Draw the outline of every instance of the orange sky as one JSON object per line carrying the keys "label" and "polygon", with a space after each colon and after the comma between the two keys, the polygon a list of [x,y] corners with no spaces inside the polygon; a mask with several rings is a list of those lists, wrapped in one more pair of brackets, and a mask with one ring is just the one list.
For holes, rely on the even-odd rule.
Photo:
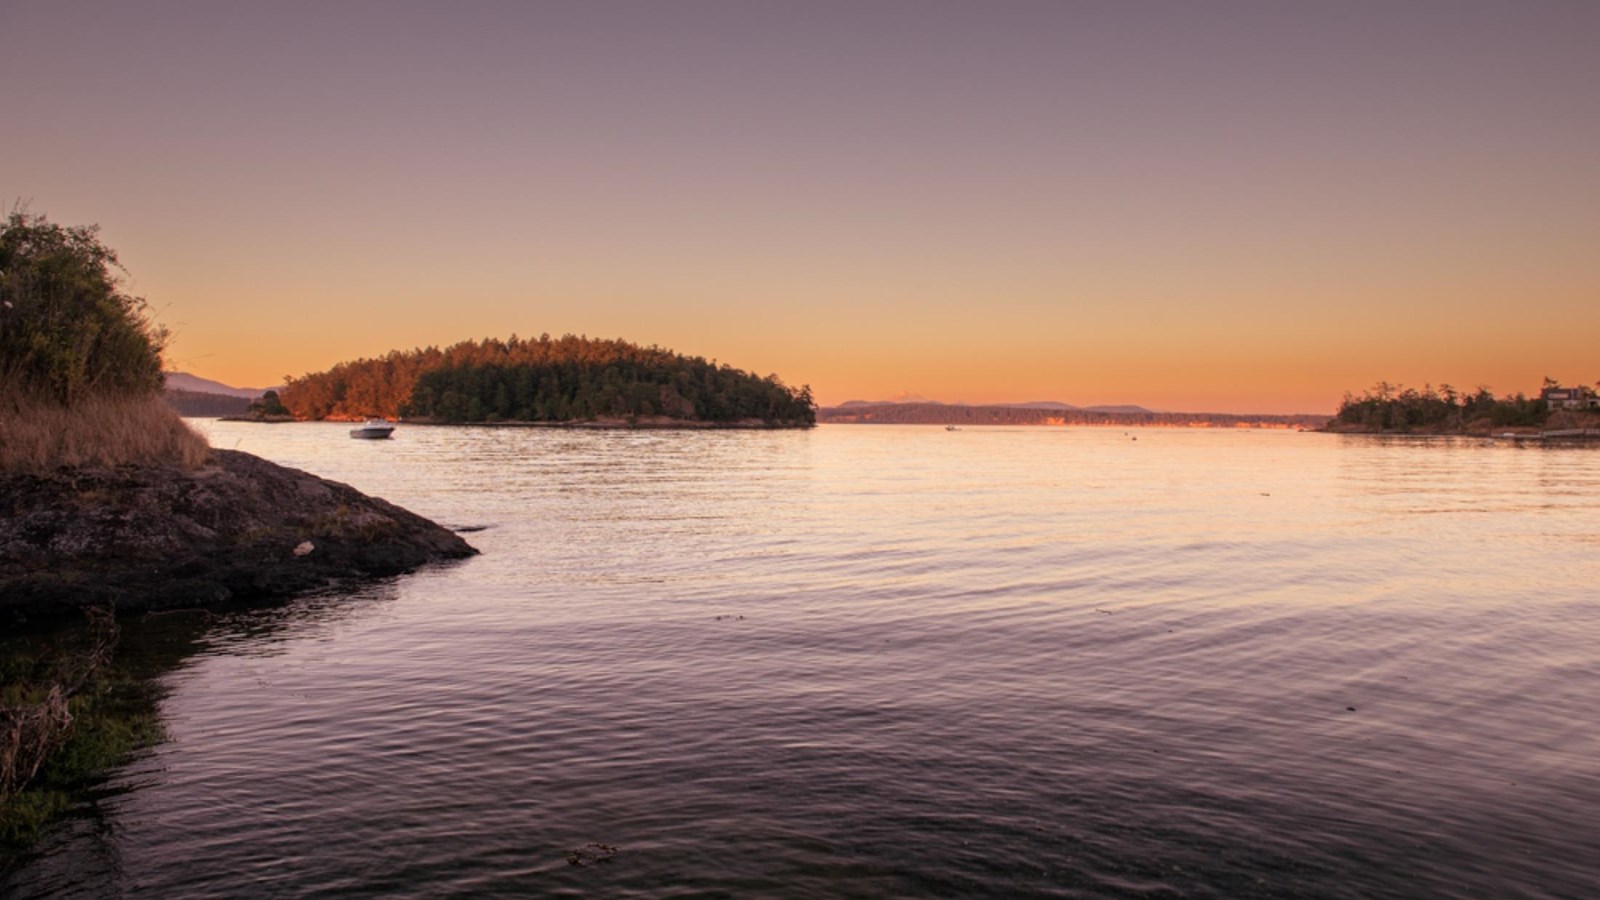
{"label": "orange sky", "polygon": [[1600,318],[1600,176],[1600,3],[1212,4],[761,4],[688,2],[541,7],[286,4],[254,9],[182,4],[130,11],[13,3],[0,10],[0,82],[29,87],[8,95],[8,141],[0,163],[0,191],[63,223],[97,222],[175,337],[172,366],[236,385],[260,386],[361,355],[490,336],[580,333],[656,344],[812,385],[823,404],[910,392],[950,402],[1054,400],[1198,411],[1323,412],[1377,380],[1535,391],[1543,375],[1592,384],[1600,375],[1591,335]]}

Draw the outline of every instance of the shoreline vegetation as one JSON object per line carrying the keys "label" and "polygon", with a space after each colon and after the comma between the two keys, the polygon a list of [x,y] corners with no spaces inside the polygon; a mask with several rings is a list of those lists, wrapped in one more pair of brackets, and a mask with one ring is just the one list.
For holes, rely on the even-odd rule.
{"label": "shoreline vegetation", "polygon": [[[147,302],[124,291],[116,253],[101,243],[94,226],[65,227],[23,211],[12,211],[0,229],[0,498],[0,618],[18,618],[104,605],[127,610],[196,604],[229,598],[285,596],[336,579],[395,574],[431,561],[464,557],[476,552],[448,529],[348,487],[234,451],[215,450],[163,400],[163,352],[169,334],[149,318]],[[254,406],[267,415],[287,412],[270,390]]]}
{"label": "shoreline vegetation", "polygon": [[727,365],[623,341],[571,335],[553,338],[546,334],[534,339],[490,339],[388,353],[385,357],[342,363],[326,371],[286,378],[278,397],[288,413],[300,420],[400,419],[409,423],[581,427],[667,427],[810,428],[816,423],[816,408],[809,386],[790,388],[776,375],[759,376]]}
{"label": "shoreline vegetation", "polygon": [[121,265],[93,226],[65,227],[17,208],[0,223],[0,617],[8,643],[27,627],[88,615],[56,648],[0,659],[0,850],[0,860],[26,844],[105,768],[160,737],[146,682],[109,682],[120,612],[206,605],[232,599],[282,599],[340,581],[394,574],[478,552],[451,530],[352,488],[234,451],[212,449],[163,398],[162,358],[169,333],[150,319],[146,301],[123,291]]}
{"label": "shoreline vegetation", "polygon": [[1521,392],[1505,397],[1496,397],[1486,386],[1470,392],[1461,392],[1447,384],[1419,389],[1381,382],[1359,395],[1346,394],[1337,412],[1322,430],[1333,433],[1536,437],[1587,437],[1586,432],[1600,430],[1600,408],[1554,408],[1543,395],[1553,390],[1569,390],[1582,399],[1594,396],[1587,388],[1560,389],[1555,381],[1546,377],[1541,396],[1530,397]]}
{"label": "shoreline vegetation", "polygon": [[45,825],[69,811],[105,770],[137,750],[160,741],[163,733],[156,709],[158,689],[153,679],[137,676],[114,652],[121,640],[121,626],[106,610],[90,610],[83,627],[51,633],[10,634],[0,644],[0,871],[9,859],[27,850]]}
{"label": "shoreline vegetation", "polygon": [[204,439],[189,429],[159,397],[163,382],[161,361],[169,333],[149,318],[147,301],[123,291],[117,255],[99,241],[96,226],[65,227],[22,211],[12,211],[0,228],[0,474],[43,471],[62,466],[159,464],[192,470],[204,461],[208,448]]}

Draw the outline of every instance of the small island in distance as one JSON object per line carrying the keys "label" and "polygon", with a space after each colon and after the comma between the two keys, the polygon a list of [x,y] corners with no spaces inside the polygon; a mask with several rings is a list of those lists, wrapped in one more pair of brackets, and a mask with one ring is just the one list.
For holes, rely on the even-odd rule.
{"label": "small island in distance", "polygon": [[816,409],[809,386],[790,388],[776,375],[759,376],[724,364],[622,341],[569,335],[553,339],[547,334],[535,339],[492,339],[390,353],[382,357],[342,363],[326,371],[288,378],[277,396],[290,415],[299,420],[358,420],[372,417],[399,418],[422,423],[580,426],[806,428],[816,424]]}

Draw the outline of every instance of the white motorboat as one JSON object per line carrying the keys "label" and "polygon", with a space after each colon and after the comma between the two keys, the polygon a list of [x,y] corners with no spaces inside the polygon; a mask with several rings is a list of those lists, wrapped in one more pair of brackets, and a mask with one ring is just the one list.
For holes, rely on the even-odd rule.
{"label": "white motorboat", "polygon": [[390,437],[395,429],[393,425],[381,419],[369,419],[361,426],[351,429],[349,433],[351,438],[362,439],[386,439]]}

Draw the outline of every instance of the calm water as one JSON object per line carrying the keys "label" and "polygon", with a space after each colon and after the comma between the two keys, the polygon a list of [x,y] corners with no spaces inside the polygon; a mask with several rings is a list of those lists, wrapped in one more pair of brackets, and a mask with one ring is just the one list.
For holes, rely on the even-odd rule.
{"label": "calm water", "polygon": [[272,895],[717,897],[1092,896],[1594,897],[1600,885],[1600,451],[1256,432],[826,427],[807,433],[651,433],[402,428],[391,443],[348,441],[343,426],[207,424],[213,441],[357,485],[452,526],[473,526],[482,557],[344,594],[216,618],[193,656],[166,677],[169,740],[116,773],[90,810],[57,830],[0,894],[145,897]]}

